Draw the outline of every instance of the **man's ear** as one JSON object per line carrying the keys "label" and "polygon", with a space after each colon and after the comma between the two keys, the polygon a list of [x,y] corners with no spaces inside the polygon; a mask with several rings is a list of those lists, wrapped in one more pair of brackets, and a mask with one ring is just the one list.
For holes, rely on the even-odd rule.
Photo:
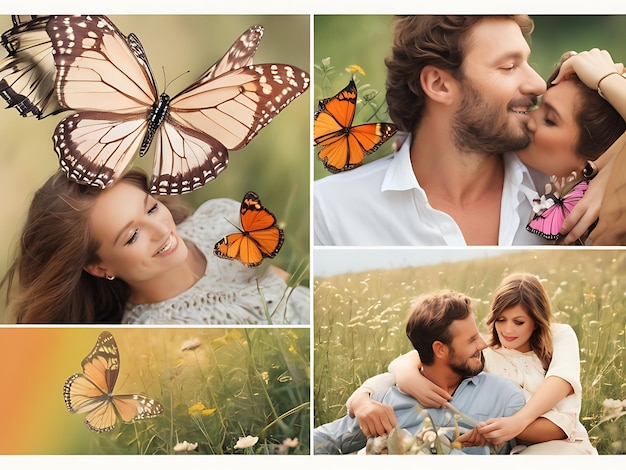
{"label": "man's ear", "polygon": [[422,70],[420,77],[420,84],[425,94],[431,99],[436,102],[444,104],[449,104],[453,101],[454,95],[453,91],[456,89],[456,82],[449,73],[437,67],[430,65],[426,65]]}
{"label": "man's ear", "polygon": [[442,359],[446,357],[449,349],[447,345],[440,341],[434,341],[432,345],[432,349],[434,354],[436,358]]}
{"label": "man's ear", "polygon": [[83,270],[95,277],[104,278],[105,278],[107,274],[107,267],[99,263],[91,263],[93,264],[84,265]]}

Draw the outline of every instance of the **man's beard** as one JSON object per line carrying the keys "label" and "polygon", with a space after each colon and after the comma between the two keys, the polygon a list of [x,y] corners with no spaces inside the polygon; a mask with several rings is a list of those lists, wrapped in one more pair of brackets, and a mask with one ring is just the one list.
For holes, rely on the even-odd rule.
{"label": "man's beard", "polygon": [[464,377],[472,377],[476,375],[482,371],[484,367],[484,358],[481,350],[479,353],[480,355],[480,365],[473,367],[469,366],[468,362],[470,358],[464,359],[460,359],[456,354],[455,350],[451,347],[450,352],[449,367],[455,372]]}
{"label": "man's beard", "polygon": [[[468,152],[476,152],[486,155],[499,154],[524,148],[530,144],[530,135],[524,126],[516,126],[509,121],[508,110],[503,112],[501,108],[487,102],[467,79],[462,79],[463,91],[463,98],[459,108],[455,114],[452,124],[453,139],[456,147],[461,151]],[[529,97],[517,100],[509,105],[527,106],[535,104],[537,100]]]}

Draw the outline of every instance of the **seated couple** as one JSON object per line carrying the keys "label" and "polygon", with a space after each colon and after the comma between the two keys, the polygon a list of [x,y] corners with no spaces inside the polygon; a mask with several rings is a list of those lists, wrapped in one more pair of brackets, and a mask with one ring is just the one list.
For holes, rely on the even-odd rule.
{"label": "seated couple", "polygon": [[391,372],[368,379],[348,400],[348,415],[314,429],[314,454],[342,454],[359,452],[373,436],[398,434],[398,427],[413,435],[423,430],[427,415],[437,429],[458,427],[462,435],[446,435],[449,440],[456,440],[448,452],[464,454],[517,453],[530,454],[597,454],[579,420],[581,394],[578,343],[574,332],[569,326],[550,322],[551,310],[546,293],[538,279],[531,274],[521,273],[506,277],[496,291],[487,323],[491,336],[487,342],[480,336],[469,297],[453,291],[442,291],[422,296],[417,300],[407,321],[406,332],[415,350],[395,360],[390,367]]}

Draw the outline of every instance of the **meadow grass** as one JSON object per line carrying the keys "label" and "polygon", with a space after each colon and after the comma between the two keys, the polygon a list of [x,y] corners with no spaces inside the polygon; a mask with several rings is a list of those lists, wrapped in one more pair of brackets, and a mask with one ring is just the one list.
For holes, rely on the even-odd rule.
{"label": "meadow grass", "polygon": [[624,372],[626,361],[625,321],[626,317],[626,252],[611,250],[537,250],[521,253],[511,253],[489,258],[419,267],[369,271],[314,279],[314,380],[315,427],[345,415],[345,401],[367,377],[386,371],[391,360],[412,348],[405,335],[405,319],[412,302],[419,294],[443,288],[451,288],[465,293],[473,299],[479,329],[485,333],[484,320],[490,308],[492,292],[504,275],[518,271],[526,271],[539,275],[549,293],[556,321],[570,324],[577,334],[580,348],[581,378],[583,393],[580,417],[600,455],[626,453],[626,424],[625,407],[610,417],[604,404],[606,399],[619,400],[626,406],[626,379]]}
{"label": "meadow grass", "polygon": [[[309,329],[267,328],[239,329],[141,329],[115,333],[120,350],[122,373],[131,376],[142,385],[144,393],[162,403],[165,411],[157,417],[127,424],[119,422],[113,432],[94,434],[91,452],[98,454],[173,454],[179,452],[210,454],[308,454],[310,424]],[[242,448],[236,445],[240,439],[247,436],[259,439],[253,446]],[[185,441],[198,446],[194,449],[178,450]]]}

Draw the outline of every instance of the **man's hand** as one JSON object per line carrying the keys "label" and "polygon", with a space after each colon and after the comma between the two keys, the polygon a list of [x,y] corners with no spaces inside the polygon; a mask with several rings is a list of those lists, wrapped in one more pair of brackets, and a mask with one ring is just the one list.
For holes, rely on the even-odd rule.
{"label": "man's hand", "polygon": [[500,445],[516,437],[525,429],[526,425],[520,419],[516,419],[513,415],[509,417],[493,418],[488,419],[485,423],[481,423],[476,429],[479,433],[491,443],[495,445]]}
{"label": "man's hand", "polygon": [[384,436],[388,434],[397,424],[396,416],[392,407],[388,405],[382,404],[370,399],[369,394],[363,393],[354,399],[352,406],[355,418],[359,421],[360,427],[366,437]]}
{"label": "man's hand", "polygon": [[483,446],[487,445],[487,439],[478,432],[477,428],[475,428],[463,434],[458,437],[454,442],[458,442],[464,447]]}

